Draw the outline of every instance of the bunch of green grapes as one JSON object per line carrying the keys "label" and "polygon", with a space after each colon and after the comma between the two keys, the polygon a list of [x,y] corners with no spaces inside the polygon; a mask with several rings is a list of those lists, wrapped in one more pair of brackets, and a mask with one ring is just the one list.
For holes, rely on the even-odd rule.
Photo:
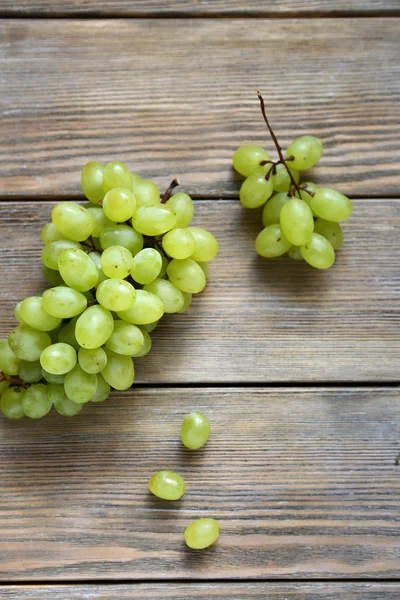
{"label": "bunch of green grapes", "polygon": [[246,178],[240,189],[240,202],[247,208],[258,208],[264,206],[262,216],[263,229],[256,238],[255,247],[258,254],[263,257],[274,258],[287,253],[293,260],[304,260],[313,267],[319,269],[326,269],[332,266],[335,260],[335,250],[339,249],[343,242],[343,232],[339,222],[346,220],[352,213],[352,204],[349,198],[332,188],[318,186],[311,182],[300,183],[300,173],[315,166],[323,155],[323,145],[318,138],[308,135],[297,138],[288,147],[284,155],[266,117],[263,99],[259,94],[263,115],[277,149],[279,157],[277,161],[271,161],[268,153],[263,148],[253,145],[241,146],[233,155],[233,166],[238,173]]}
{"label": "bunch of green grapes", "polygon": [[81,178],[83,191],[89,202],[83,206],[70,201],[57,204],[52,211],[52,220],[42,228],[41,237],[43,242],[42,259],[44,276],[52,286],[41,295],[27,298],[16,305],[15,315],[19,325],[12,330],[7,340],[0,340],[0,409],[4,416],[11,419],[44,417],[53,407],[63,416],[75,416],[86,402],[102,402],[109,396],[111,389],[127,390],[134,381],[134,359],[146,355],[151,349],[151,332],[165,313],[183,313],[189,308],[193,296],[205,288],[209,263],[218,253],[218,243],[211,233],[201,228],[190,226],[194,211],[192,199],[185,193],[171,193],[177,182],[173,182],[162,199],[156,184],[130,172],[127,166],[119,161],[104,166],[97,162],[90,162],[83,169]]}

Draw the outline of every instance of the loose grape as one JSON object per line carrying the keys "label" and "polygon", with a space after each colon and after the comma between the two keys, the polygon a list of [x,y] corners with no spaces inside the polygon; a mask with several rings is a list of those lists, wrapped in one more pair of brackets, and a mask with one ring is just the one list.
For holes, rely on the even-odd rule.
{"label": "loose grape", "polygon": [[317,218],[314,224],[314,231],[318,233],[327,239],[331,244],[335,251],[340,248],[343,242],[343,231],[341,227],[338,223],[329,221],[319,218]]}
{"label": "loose grape", "polygon": [[46,332],[36,330],[28,325],[23,324],[18,326],[11,331],[8,337],[8,343],[12,352],[20,359],[32,362],[40,359],[40,356],[44,349],[51,344],[51,340],[49,336]]}
{"label": "loose grape", "polygon": [[198,449],[204,446],[208,440],[210,433],[210,425],[208,419],[204,414],[197,412],[193,412],[186,416],[182,424],[181,431],[181,442],[189,449]]}
{"label": "loose grape", "polygon": [[93,222],[93,227],[92,236],[98,239],[102,232],[106,227],[113,226],[114,224],[105,214],[102,208],[98,206],[93,206],[93,205],[86,208],[87,212],[92,216]]}
{"label": "loose grape", "polygon": [[119,311],[126,310],[132,307],[135,301],[136,291],[134,287],[128,282],[123,279],[114,278],[116,279],[107,279],[98,286],[96,294],[97,301],[104,307],[111,311]]}
{"label": "loose grape", "polygon": [[87,239],[93,232],[94,223],[91,215],[85,208],[74,202],[67,201],[57,204],[52,211],[52,220],[54,224],[63,236],[74,241],[79,242]]}
{"label": "loose grape", "polygon": [[173,211],[176,216],[176,221],[175,228],[184,228],[188,227],[193,217],[194,211],[194,207],[193,202],[190,196],[184,193],[180,192],[179,193],[173,194],[170,199],[164,204]]}
{"label": "loose grape", "polygon": [[269,154],[261,147],[254,145],[243,145],[237,149],[233,156],[233,165],[235,170],[240,174],[246,177],[261,172],[266,172],[270,166],[269,164],[265,165],[260,165],[260,162],[270,160]]}
{"label": "loose grape", "polygon": [[101,257],[101,266],[103,271],[107,277],[112,278],[125,279],[131,272],[133,260],[132,254],[127,249],[122,246],[109,246],[103,253]]}
{"label": "loose grape", "polygon": [[195,250],[190,258],[196,261],[205,262],[211,261],[217,254],[219,249],[218,243],[214,236],[208,231],[202,228],[196,227],[190,227],[186,230],[193,236],[195,243]]}
{"label": "loose grape", "polygon": [[4,416],[9,419],[16,420],[22,418],[24,415],[23,403],[23,399],[26,393],[24,389],[20,387],[10,387],[4,391],[0,399],[0,409]]}
{"label": "loose grape", "polygon": [[[278,192],[288,192],[290,188],[291,183],[291,179],[288,172],[286,168],[283,164],[278,164],[275,168],[276,173],[271,175],[273,187],[274,190]],[[295,182],[298,183],[300,179],[300,173],[294,169],[288,167],[290,171]]]}
{"label": "loose grape", "polygon": [[101,372],[107,363],[107,356],[104,350],[101,347],[92,349],[80,348],[78,352],[78,359],[80,367],[86,372],[92,374],[96,374]]}
{"label": "loose grape", "polygon": [[65,240],[65,237],[61,233],[56,227],[52,221],[43,227],[41,231],[41,237],[43,244],[51,243],[52,242],[61,240]]}
{"label": "loose grape", "polygon": [[144,342],[144,337],[142,331],[136,325],[121,321],[115,321],[113,332],[106,343],[106,347],[118,354],[129,356],[134,356],[142,349]]}
{"label": "loose grape", "polygon": [[97,385],[95,393],[92,397],[90,401],[96,403],[105,401],[109,397],[111,390],[110,386],[99,372],[97,375]]}
{"label": "loose grape", "polygon": [[[152,282],[144,286],[144,290],[158,296],[163,304],[165,313],[175,313],[182,309],[184,302],[184,298],[182,293],[172,282],[162,279],[156,279]],[[150,323],[156,319],[151,319]]]}
{"label": "loose grape", "polygon": [[283,205],[280,214],[280,223],[282,231],[286,238],[293,244],[299,246],[306,244],[310,239],[314,229],[314,221],[312,212],[308,205],[302,200],[295,198],[293,198]]}
{"label": "loose grape", "polygon": [[18,377],[23,381],[27,383],[35,383],[40,381],[43,377],[41,365],[39,361],[30,362],[21,360],[19,366],[18,373]]}
{"label": "loose grape", "polygon": [[193,236],[188,229],[179,228],[175,228],[164,235],[162,242],[163,248],[167,254],[173,258],[180,259],[184,259],[190,257],[195,251],[195,241]]}
{"label": "loose grape", "polygon": [[258,254],[263,257],[272,258],[280,256],[289,250],[291,243],[284,235],[279,224],[272,224],[261,231],[256,238],[255,247]]}
{"label": "loose grape", "polygon": [[158,188],[156,184],[151,181],[146,180],[142,180],[136,184],[134,191],[137,203],[137,208],[156,205],[160,203],[160,193]]}
{"label": "loose grape", "polygon": [[130,309],[123,311],[117,311],[117,315],[126,322],[140,325],[144,325],[159,320],[164,313],[164,305],[161,299],[156,295],[143,290],[137,290],[134,304]]}
{"label": "loose grape", "polygon": [[270,225],[279,223],[280,216],[281,210],[283,205],[291,199],[286,192],[282,192],[275,194],[268,200],[263,209],[262,217],[262,221],[264,228]]}
{"label": "loose grape", "polygon": [[63,279],[68,286],[80,292],[84,292],[89,290],[95,286],[98,282],[98,273],[97,268],[91,259],[84,251],[79,249],[67,248],[60,253],[58,260],[58,268]]}
{"label": "loose grape", "polygon": [[30,386],[26,391],[23,397],[22,404],[25,415],[33,419],[42,418],[51,410],[52,404],[46,393],[46,384],[36,384]]}
{"label": "loose grape", "polygon": [[101,374],[109,385],[118,390],[126,390],[132,386],[134,379],[134,367],[132,359],[128,356],[116,353],[105,347],[105,351],[107,355],[107,366],[102,370]]}
{"label": "loose grape", "polygon": [[329,241],[321,235],[317,233],[313,233],[310,241],[305,245],[300,248],[302,256],[307,263],[316,268],[321,269],[327,269],[332,266],[335,260],[335,253],[333,248]]}
{"label": "loose grape", "polygon": [[40,357],[41,366],[49,373],[56,375],[61,375],[65,374],[73,369],[77,361],[77,357],[75,349],[71,346],[65,343],[59,342],[60,343],[53,344],[44,349]]}
{"label": "loose grape", "polygon": [[[60,240],[48,243],[43,247],[41,256],[43,261],[44,265],[50,269],[58,271],[58,260],[60,255],[63,250],[68,249],[79,249],[82,247],[79,243],[68,240]],[[51,279],[49,283],[53,283]],[[58,283],[53,284],[58,286]]]}
{"label": "loose grape", "polygon": [[128,168],[124,163],[118,161],[114,161],[107,164],[103,172],[103,189],[105,194],[109,191],[116,188],[125,188],[130,189],[132,182],[132,178]]}
{"label": "loose grape", "polygon": [[81,184],[83,192],[88,199],[93,203],[97,203],[103,200],[104,195],[103,184],[103,180],[104,166],[100,163],[96,161],[93,161],[86,164],[83,168],[81,174]]}
{"label": "loose grape", "polygon": [[64,394],[63,398],[58,400],[54,403],[54,407],[57,412],[61,415],[65,417],[71,417],[76,415],[82,410],[83,404],[79,404],[71,400]]}
{"label": "loose grape", "polygon": [[83,404],[89,401],[95,393],[97,385],[97,375],[87,373],[77,364],[73,369],[66,374],[64,382],[64,386],[65,392],[68,398],[76,403]]}
{"label": "loose grape", "polygon": [[106,217],[113,222],[121,222],[129,220],[133,215],[136,209],[136,198],[132,191],[126,188],[118,187],[107,192],[103,201],[103,210]]}
{"label": "loose grape", "polygon": [[137,282],[143,285],[151,282],[158,277],[162,266],[162,258],[160,253],[156,250],[152,248],[145,248],[139,252],[133,257],[132,268],[132,278]]}
{"label": "loose grape", "polygon": [[345,220],[351,216],[353,208],[350,199],[339,192],[331,188],[319,188],[315,194],[311,201],[311,208],[316,215],[328,221],[338,222]]}
{"label": "loose grape", "polygon": [[126,225],[113,225],[115,226],[106,227],[100,235],[100,241],[102,249],[104,250],[111,246],[122,246],[126,248],[135,256],[143,247],[143,236],[141,234],[131,227]]}
{"label": "loose grape", "polygon": [[[203,271],[199,265],[194,260],[187,258],[182,260],[174,259],[170,262],[167,268],[168,277],[172,284],[182,291],[191,294],[198,293],[203,290],[206,284],[206,279]],[[180,310],[184,307],[182,306],[179,310]]]}
{"label": "loose grape", "polygon": [[186,529],[184,535],[185,541],[188,547],[192,549],[198,549],[196,550],[204,549],[212,545],[218,539],[220,532],[220,525],[215,519],[209,518],[201,518],[191,523]]}
{"label": "loose grape", "polygon": [[61,323],[62,319],[56,317],[49,314],[43,307],[43,298],[35,296],[27,298],[22,302],[20,310],[23,321],[28,325],[40,331],[50,331],[57,328]]}
{"label": "loose grape", "polygon": [[303,258],[301,252],[300,247],[293,245],[292,245],[290,249],[288,251],[288,256],[293,260],[303,260]]}
{"label": "loose grape", "polygon": [[14,354],[9,345],[8,341],[4,339],[5,340],[0,340],[0,370],[10,375],[17,375],[19,370],[20,365],[20,361],[18,357]]}
{"label": "loose grape", "polygon": [[320,159],[323,153],[323,146],[320,140],[314,136],[306,135],[295,139],[289,146],[286,153],[288,157],[294,156],[294,160],[290,161],[290,167],[300,171],[309,169],[316,165]]}
{"label": "loose grape", "polygon": [[249,176],[243,183],[240,190],[240,200],[243,206],[247,208],[254,209],[261,206],[269,199],[273,192],[273,186],[271,176],[267,181],[264,174],[255,173],[255,174]]}
{"label": "loose grape", "polygon": [[81,347],[89,349],[97,348],[103,345],[111,335],[114,328],[114,321],[110,311],[99,305],[93,305],[86,309],[79,317],[76,323],[75,330],[75,334],[77,341]]}
{"label": "loose grape", "polygon": [[42,304],[47,313],[55,317],[63,319],[71,318],[80,314],[84,311],[87,305],[87,299],[82,293],[66,286],[58,286],[45,291],[42,298]]}
{"label": "loose grape", "polygon": [[186,484],[184,478],[178,474],[167,470],[156,472],[149,480],[149,488],[150,492],[159,498],[172,501],[180,499],[184,494],[186,490]]}
{"label": "loose grape", "polygon": [[165,233],[176,226],[177,219],[175,214],[169,206],[160,203],[159,205],[144,207],[138,209],[132,218],[132,226],[139,232],[148,236],[157,236]]}

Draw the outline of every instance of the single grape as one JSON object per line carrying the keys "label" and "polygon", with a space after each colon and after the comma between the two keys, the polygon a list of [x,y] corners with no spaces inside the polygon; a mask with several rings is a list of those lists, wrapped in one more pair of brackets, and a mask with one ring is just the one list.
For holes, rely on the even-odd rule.
{"label": "single grape", "polygon": [[193,217],[194,211],[194,206],[191,197],[187,194],[181,192],[173,194],[164,205],[171,209],[176,216],[176,221],[175,228],[184,228],[188,227]]}
{"label": "single grape", "polygon": [[335,252],[330,242],[321,235],[317,233],[313,233],[310,241],[305,245],[300,248],[302,256],[307,263],[318,269],[327,269],[331,267],[335,260]]}
{"label": "single grape", "polygon": [[53,222],[49,222],[43,227],[41,231],[41,239],[44,244],[50,243],[55,241],[64,240],[66,239],[61,233],[56,227]]}
{"label": "single grape", "polygon": [[158,325],[160,321],[161,320],[158,320],[152,323],[141,325],[140,328],[142,331],[142,332],[144,331],[148,333],[152,332]]}
{"label": "single grape", "polygon": [[134,193],[128,189],[120,187],[107,191],[103,201],[103,210],[106,217],[113,222],[121,222],[129,220],[133,215],[136,209],[136,199]]}
{"label": "single grape", "polygon": [[12,352],[20,359],[32,362],[40,359],[40,355],[46,347],[50,346],[51,342],[49,335],[45,332],[36,330],[28,325],[23,324],[18,326],[11,331],[8,337],[8,343]]}
{"label": "single grape", "polygon": [[122,246],[126,248],[135,256],[143,247],[143,236],[141,234],[131,227],[126,225],[115,225],[106,227],[100,235],[100,241],[102,249],[104,250],[111,246]]}
{"label": "single grape", "polygon": [[159,190],[156,184],[151,181],[147,180],[142,180],[137,183],[134,190],[137,204],[137,208],[148,206],[153,206],[159,204],[161,200]]}
{"label": "single grape", "polygon": [[109,191],[116,188],[125,188],[130,189],[132,185],[132,177],[127,166],[123,163],[118,161],[114,161],[106,165],[103,172],[103,190],[105,194]]}
{"label": "single grape", "polygon": [[162,258],[160,253],[153,248],[145,248],[136,254],[133,258],[131,274],[133,279],[138,283],[143,285],[151,282],[158,277],[162,266]]}
{"label": "single grape", "polygon": [[64,383],[65,375],[56,375],[49,373],[44,369],[42,367],[42,374],[45,380],[50,384],[55,384],[59,385]]}
{"label": "single grape", "polygon": [[263,257],[270,258],[274,258],[280,256],[289,250],[291,243],[284,235],[279,224],[272,224],[261,231],[256,238],[255,247],[258,254]]}
{"label": "single grape", "polygon": [[269,199],[273,192],[273,186],[271,176],[267,181],[264,174],[255,173],[247,178],[243,183],[240,190],[240,200],[243,206],[247,208],[254,209],[261,206]]}
{"label": "single grape", "polygon": [[314,221],[312,212],[306,202],[296,198],[292,198],[282,206],[280,217],[280,223],[282,231],[286,238],[293,244],[299,246],[306,244],[311,238],[314,228]]}
{"label": "single grape", "polygon": [[144,325],[159,320],[164,313],[164,305],[161,299],[156,295],[143,290],[137,290],[134,304],[130,309],[123,311],[117,311],[117,315],[126,322],[140,325]]}
{"label": "single grape", "polygon": [[[44,265],[50,269],[58,271],[58,260],[60,255],[63,250],[68,249],[81,249],[81,245],[79,243],[68,240],[60,240],[48,243],[43,247],[42,252],[41,258]],[[57,282],[53,285],[59,285]],[[51,280],[50,283],[54,283]]]}
{"label": "single grape", "polygon": [[265,173],[270,168],[270,164],[264,165],[259,165],[263,161],[269,161],[270,159],[268,152],[261,147],[254,145],[243,145],[236,150],[233,156],[233,167],[237,172],[245,177],[249,177],[255,173]]}
{"label": "single grape", "polygon": [[98,203],[103,200],[104,195],[103,182],[104,166],[100,163],[96,161],[93,161],[86,164],[83,168],[81,174],[81,184],[83,192],[90,202],[94,203]]}
{"label": "single grape", "polygon": [[17,321],[21,324],[25,323],[24,322],[20,311],[21,307],[22,301],[19,301],[16,305],[14,310],[14,314]]}
{"label": "single grape", "polygon": [[66,396],[71,400],[77,403],[82,404],[86,403],[92,398],[96,391],[97,383],[97,378],[96,374],[91,374],[87,373],[77,364],[73,369],[66,374],[64,382],[64,388]]}
{"label": "single grape", "polygon": [[96,403],[105,401],[109,397],[111,390],[110,386],[99,372],[97,375],[97,384],[96,391],[90,401]]}
{"label": "single grape", "polygon": [[190,227],[186,230],[191,234],[194,239],[195,245],[195,250],[190,258],[196,261],[203,262],[211,261],[217,254],[219,249],[218,243],[214,236],[208,231],[202,228],[196,227]]}
{"label": "single grape", "polygon": [[139,232],[148,236],[157,236],[165,233],[176,226],[176,216],[172,209],[168,206],[160,203],[159,205],[144,207],[138,209],[132,218],[132,226]]}
{"label": "single grape", "polygon": [[93,233],[94,222],[92,216],[85,208],[78,204],[70,201],[66,201],[58,204],[52,209],[52,221],[62,235],[71,240],[78,242],[85,240]]}
{"label": "single grape", "polygon": [[116,353],[105,347],[105,351],[107,355],[107,365],[101,372],[101,374],[109,385],[118,390],[126,390],[132,386],[134,379],[134,365],[132,359],[128,356]]}
{"label": "single grape", "polygon": [[114,328],[114,320],[110,311],[99,305],[93,305],[86,309],[79,317],[76,323],[75,330],[75,334],[77,341],[81,347],[88,349],[94,349],[103,345],[111,335]]}
{"label": "single grape", "polygon": [[331,188],[319,188],[315,194],[311,201],[311,207],[314,213],[319,217],[328,221],[338,222],[345,220],[351,216],[353,209],[350,199],[339,192]]}
{"label": "single grape", "polygon": [[172,471],[164,470],[156,473],[149,479],[149,489],[152,494],[159,498],[172,501],[180,499],[184,494],[186,490],[186,484],[183,477]]}
{"label": "single grape", "polygon": [[114,330],[110,337],[106,343],[106,347],[118,354],[134,357],[142,348],[144,343],[144,337],[142,331],[135,325],[119,320],[114,322]]}
{"label": "single grape", "polygon": [[168,262],[168,261],[167,257],[163,254],[161,255],[162,263],[162,264],[160,272],[158,276],[160,278],[164,278],[167,272]]}
{"label": "single grape", "polygon": [[107,363],[107,356],[103,348],[99,347],[99,348],[92,349],[80,348],[78,352],[78,359],[80,367],[86,372],[92,374],[96,374],[101,372]]}
{"label": "single grape", "polygon": [[42,304],[47,313],[53,316],[62,319],[66,319],[71,318],[80,314],[84,311],[87,305],[87,299],[82,293],[66,286],[58,286],[45,291],[42,298]]}
{"label": "single grape", "polygon": [[152,345],[151,337],[150,336],[148,332],[144,330],[144,326],[141,326],[141,330],[143,335],[144,341],[143,345],[140,351],[131,358],[138,358],[142,357],[146,355],[150,352]]}
{"label": "single grape", "polygon": [[183,259],[190,257],[195,251],[195,241],[193,236],[188,229],[179,228],[175,228],[164,235],[162,242],[164,251],[172,258]]}
{"label": "single grape", "polygon": [[[271,177],[274,191],[281,192],[288,192],[290,188],[291,180],[288,172],[285,166],[281,163],[275,167],[275,174],[272,174]],[[296,183],[300,182],[300,173],[294,169],[290,168],[288,164],[288,167]]]}
{"label": "single grape", "polygon": [[220,525],[215,519],[209,518],[200,518],[189,525],[186,529],[184,534],[185,542],[189,548],[198,550],[207,548],[213,544],[218,539],[220,532]]}
{"label": "single grape", "polygon": [[46,393],[47,386],[44,384],[34,384],[27,389],[23,397],[22,404],[25,415],[33,419],[42,418],[51,410],[52,404]]}
{"label": "single grape", "polygon": [[57,402],[61,401],[64,397],[65,395],[64,389],[64,385],[62,384],[49,384],[45,386],[46,388],[46,396],[48,401],[53,405]]}
{"label": "single grape", "polygon": [[14,354],[9,345],[8,340],[4,339],[0,341],[0,370],[10,375],[17,375],[20,367],[20,361],[18,357]]}
{"label": "single grape", "polygon": [[64,397],[61,399],[56,401],[54,405],[55,410],[61,415],[65,417],[70,417],[75,416],[82,410],[83,404],[79,404],[70,400],[64,393]]}
{"label": "single grape", "polygon": [[187,311],[187,310],[191,304],[192,300],[192,293],[182,292],[184,297],[184,304],[180,310],[178,311],[180,315],[181,314]]}
{"label": "single grape", "polygon": [[93,222],[93,227],[92,236],[95,238],[99,238],[103,230],[107,227],[113,226],[114,224],[105,214],[102,208],[99,206],[92,205],[86,208],[87,212],[92,216]]}
{"label": "single grape", "polygon": [[128,189],[132,189],[130,190],[135,191],[136,186],[143,181],[141,177],[136,173],[132,173],[132,172],[130,173],[131,177],[131,187]]}
{"label": "single grape", "polygon": [[134,287],[128,282],[123,279],[114,278],[116,279],[107,279],[98,286],[96,294],[97,301],[104,307],[111,311],[119,311],[126,310],[132,307],[135,301],[136,291]]}
{"label": "single grape", "polygon": [[0,409],[3,414],[7,419],[16,420],[21,418],[24,416],[23,399],[25,395],[25,390],[21,387],[17,387],[13,386],[15,387],[10,387],[3,392],[0,399]]}
{"label": "single grape", "polygon": [[291,199],[286,192],[282,192],[275,194],[268,200],[263,209],[262,217],[262,221],[264,228],[270,225],[279,223],[281,210],[283,205]]}
{"label": "single grape", "polygon": [[43,307],[43,298],[37,296],[33,296],[23,300],[20,310],[23,321],[28,325],[40,331],[50,331],[57,328],[63,320],[49,314]]}
{"label": "single grape", "polygon": [[181,442],[189,449],[198,449],[204,446],[208,440],[210,433],[210,424],[206,416],[199,412],[193,412],[186,416],[182,424],[181,431]]}
{"label": "single grape", "polygon": [[60,343],[53,344],[44,349],[40,357],[40,365],[49,373],[56,375],[62,375],[72,370],[76,364],[77,360],[76,350],[71,346],[65,343],[59,342]]}
{"label": "single grape", "polygon": [[326,238],[331,244],[334,250],[336,250],[340,248],[343,242],[343,231],[339,223],[329,221],[319,218],[317,218],[314,224],[314,231],[319,234]]}
{"label": "single grape", "polygon": [[124,279],[131,273],[133,260],[132,254],[124,246],[110,246],[105,250],[101,256],[101,267],[105,275],[110,278]]}
{"label": "single grape", "polygon": [[287,157],[293,156],[294,160],[290,161],[290,168],[301,171],[309,169],[316,165],[322,156],[323,152],[323,146],[320,140],[314,136],[306,135],[295,139],[289,146],[286,153]]}
{"label": "single grape", "polygon": [[42,272],[47,282],[54,286],[64,285],[65,283],[60,274],[58,270],[53,269],[49,268],[44,264],[42,264]]}
{"label": "single grape", "polygon": [[[206,279],[203,271],[196,261],[188,258],[182,260],[174,259],[170,262],[167,268],[167,272],[170,282],[183,292],[193,294],[201,292],[204,288],[206,284]],[[179,310],[180,310],[184,307],[182,306]]]}
{"label": "single grape", "polygon": [[65,326],[61,328],[58,337],[58,341],[70,345],[77,351],[79,350],[80,346],[76,338],[75,333],[75,329],[77,321],[79,317],[78,316],[71,319]]}
{"label": "single grape", "polygon": [[293,260],[303,260],[303,259],[300,248],[299,246],[292,245],[290,249],[288,251],[288,256]]}
{"label": "single grape", "polygon": [[18,373],[18,377],[23,381],[27,383],[36,383],[40,381],[43,377],[41,365],[39,361],[30,362],[21,360],[19,366]]}
{"label": "single grape", "polygon": [[84,292],[89,290],[95,286],[98,282],[98,273],[97,268],[91,259],[83,250],[70,248],[72,249],[66,249],[61,252],[58,259],[58,268],[63,279],[68,286],[80,292]]}
{"label": "single grape", "polygon": [[[178,289],[172,282],[162,279],[156,279],[152,282],[144,286],[143,290],[158,296],[164,305],[164,313],[175,313],[182,309],[184,302],[184,298],[181,290]],[[150,322],[155,320],[154,318]]]}

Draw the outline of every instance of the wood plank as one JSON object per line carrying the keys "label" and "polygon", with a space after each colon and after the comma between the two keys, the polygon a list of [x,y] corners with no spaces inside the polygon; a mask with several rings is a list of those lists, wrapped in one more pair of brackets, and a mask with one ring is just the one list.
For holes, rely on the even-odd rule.
{"label": "wood plank", "polygon": [[396,14],[400,12],[397,0],[353,0],[349,2],[345,0],[331,0],[327,2],[323,0],[270,0],[265,4],[252,0],[212,0],[165,0],[161,3],[154,0],[37,0],[33,3],[28,0],[0,0],[0,12],[6,15],[31,16],[31,15],[66,16],[136,16],[168,17],[175,16],[197,17],[218,15],[223,16],[264,16],[309,15],[317,16],[332,15],[352,15],[356,14],[371,15],[392,13]]}
{"label": "wood plank", "polygon": [[284,146],[295,136],[309,132],[320,136],[327,149],[320,168],[316,170],[317,182],[336,185],[345,193],[367,197],[399,194],[400,128],[397,109],[400,95],[398,22],[394,19],[250,20],[209,19],[205,20],[75,20],[38,20],[3,20],[0,24],[0,68],[2,75],[2,139],[0,147],[1,197],[80,194],[79,170],[87,160],[96,159],[107,162],[116,157],[126,161],[143,175],[163,182],[177,172],[188,190],[198,195],[229,196],[238,194],[238,182],[231,171],[231,156],[238,145],[251,142],[271,145],[262,121],[255,92],[258,87],[264,92],[271,118]]}
{"label": "wood plank", "polygon": [[[353,217],[344,224],[345,244],[338,253],[336,265],[327,272],[319,272],[306,265],[285,258],[274,261],[259,258],[254,251],[254,241],[260,228],[260,212],[244,210],[238,201],[196,201],[196,223],[213,231],[220,242],[220,254],[211,265],[209,287],[194,301],[186,315],[167,315],[153,335],[153,349],[150,355],[136,361],[137,381],[146,383],[314,381],[399,381],[400,341],[398,331],[400,288],[398,273],[400,250],[400,200],[356,200]],[[0,338],[16,325],[13,314],[16,302],[43,289],[44,283],[40,265],[40,229],[49,219],[53,202],[13,202],[0,202],[0,237],[2,244],[0,303]]]}
{"label": "wood plank", "polygon": [[233,583],[213,584],[188,584],[184,583],[156,584],[139,584],[123,585],[115,583],[104,585],[81,585],[23,586],[17,585],[0,587],[1,596],[3,600],[63,600],[124,600],[168,599],[173,600],[199,600],[205,598],[209,600],[259,600],[263,598],[271,600],[398,600],[400,592],[400,584],[396,583],[266,583],[251,583],[239,584]]}
{"label": "wood plank", "polygon": [[[29,580],[148,579],[153,582],[169,579],[268,578],[390,578],[400,577],[400,552],[399,467],[394,462],[399,450],[400,401],[399,389],[324,389],[185,388],[177,389],[143,389],[117,394],[105,404],[86,406],[80,416],[70,420],[51,413],[44,421],[0,422],[0,477],[1,499],[0,580]],[[217,544],[205,553],[190,552],[183,544],[183,532],[188,523],[201,515],[218,518],[223,531]],[[184,415],[195,409],[208,415],[213,430],[210,440],[203,450],[194,453],[182,449],[178,433]],[[147,492],[147,481],[152,473],[164,467],[176,470],[187,479],[187,492],[179,503],[159,501]]]}

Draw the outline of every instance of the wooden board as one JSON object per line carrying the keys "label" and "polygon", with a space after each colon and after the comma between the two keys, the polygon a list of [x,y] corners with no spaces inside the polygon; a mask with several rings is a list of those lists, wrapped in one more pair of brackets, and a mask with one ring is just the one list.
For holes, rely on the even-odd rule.
{"label": "wooden board", "polygon": [[177,173],[188,190],[196,194],[216,197],[237,195],[239,185],[231,170],[231,157],[238,145],[249,142],[260,143],[272,148],[261,118],[255,92],[258,87],[264,93],[271,118],[284,146],[295,136],[309,132],[319,136],[327,148],[320,167],[315,170],[316,181],[337,186],[342,192],[361,197],[398,195],[400,181],[399,66],[400,42],[397,19],[243,20],[77,20],[3,20],[0,24],[0,67],[2,81],[2,141],[0,147],[0,197],[80,195],[79,171],[87,160],[123,159],[144,176],[154,177],[159,184]]}
{"label": "wooden board", "polygon": [[205,599],[210,600],[258,600],[264,598],[272,600],[398,600],[400,592],[400,585],[395,583],[257,583],[236,584],[232,583],[214,584],[140,584],[122,585],[111,583],[106,585],[32,586],[24,586],[16,585],[4,587],[0,586],[0,593],[3,600],[76,600],[193,600]]}
{"label": "wooden board", "polygon": [[[238,201],[196,201],[195,223],[212,230],[220,241],[220,254],[211,265],[208,288],[193,303],[187,314],[166,316],[153,335],[153,349],[150,355],[136,361],[137,381],[151,384],[197,382],[346,381],[399,381],[400,343],[398,324],[400,291],[398,273],[400,250],[400,204],[398,200],[356,200],[352,219],[344,224],[345,244],[338,253],[336,266],[322,273],[302,263],[285,258],[273,261],[259,258],[254,252],[254,241],[260,228],[260,213],[243,209]],[[3,247],[0,265],[0,307],[1,313],[0,338],[16,325],[13,313],[16,302],[43,289],[45,283],[41,273],[39,230],[49,219],[53,202],[12,202],[0,202],[0,237]]]}
{"label": "wooden board", "polygon": [[[103,405],[85,407],[81,416],[69,420],[52,413],[44,421],[0,422],[0,523],[0,580],[26,580],[148,579],[154,581],[182,578],[208,579],[229,578],[379,578],[400,576],[399,502],[400,480],[395,458],[399,451],[400,398],[398,389],[373,388],[349,389],[182,388],[177,389],[141,389],[118,394]],[[205,553],[189,551],[183,544],[183,531],[190,521],[201,516],[212,516],[221,521],[222,533],[217,544]],[[207,413],[213,430],[209,443],[199,452],[184,451],[178,437],[183,416],[193,409]],[[175,469],[187,479],[187,492],[180,502],[163,502],[148,494],[147,481],[152,473],[163,468]]]}

